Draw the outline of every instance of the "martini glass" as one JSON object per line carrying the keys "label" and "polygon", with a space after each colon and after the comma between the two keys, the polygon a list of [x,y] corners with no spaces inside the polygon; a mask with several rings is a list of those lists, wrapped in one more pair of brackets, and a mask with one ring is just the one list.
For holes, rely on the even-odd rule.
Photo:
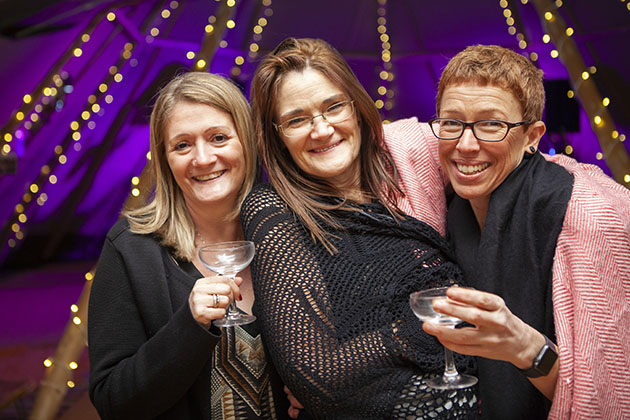
{"label": "martini glass", "polygon": [[[254,243],[250,241],[233,241],[217,243],[201,247],[198,252],[199,252],[200,261],[209,269],[219,274],[232,279],[241,271],[247,267],[253,259],[255,251]],[[214,321],[215,325],[222,327],[241,325],[247,324],[253,322],[257,317],[240,312],[236,306],[234,298],[226,309],[226,313],[225,317]]]}
{"label": "martini glass", "polygon": [[[447,287],[440,287],[414,292],[410,296],[410,306],[415,315],[423,322],[429,322],[453,328],[462,321],[458,318],[436,312],[433,308],[433,301],[440,299],[447,299],[446,293]],[[477,378],[473,376],[458,373],[454,361],[453,352],[449,349],[445,347],[445,369],[442,376],[428,380],[427,383],[431,388],[445,390],[467,388],[477,383]]]}

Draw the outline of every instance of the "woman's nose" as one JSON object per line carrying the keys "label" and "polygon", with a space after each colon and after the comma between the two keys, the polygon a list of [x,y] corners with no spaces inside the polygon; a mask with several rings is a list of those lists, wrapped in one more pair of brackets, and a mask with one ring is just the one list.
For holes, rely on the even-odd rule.
{"label": "woman's nose", "polygon": [[208,145],[204,143],[196,146],[195,149],[195,154],[193,162],[197,165],[205,165],[213,163],[217,159],[216,154],[211,146]]}
{"label": "woman's nose", "polygon": [[458,139],[457,150],[461,152],[474,152],[478,151],[480,147],[479,140],[475,137],[471,127],[466,127],[463,132],[461,137]]}
{"label": "woman's nose", "polygon": [[325,120],[323,116],[317,116],[312,122],[311,137],[315,139],[322,138],[327,138],[334,132],[334,128],[329,122]]}

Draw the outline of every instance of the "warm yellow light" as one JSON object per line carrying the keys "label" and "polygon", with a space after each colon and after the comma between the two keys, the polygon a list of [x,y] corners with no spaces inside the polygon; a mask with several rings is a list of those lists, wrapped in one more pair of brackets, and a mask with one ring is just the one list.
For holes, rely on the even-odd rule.
{"label": "warm yellow light", "polygon": [[28,220],[27,216],[23,213],[18,215],[18,221],[22,223],[24,223]]}
{"label": "warm yellow light", "polygon": [[197,68],[204,68],[206,65],[206,61],[202,59],[199,59],[196,63]]}
{"label": "warm yellow light", "polygon": [[171,1],[169,5],[171,9],[175,9],[178,8],[179,4],[179,2],[175,0],[174,0],[172,1]]}
{"label": "warm yellow light", "polygon": [[23,102],[26,103],[30,103],[32,99],[31,95],[27,94],[26,93],[23,97]]}
{"label": "warm yellow light", "polygon": [[82,34],[81,38],[82,42],[86,43],[87,42],[90,40],[90,35],[86,33],[85,33],[83,34]]}
{"label": "warm yellow light", "polygon": [[92,112],[97,113],[100,111],[100,105],[98,104],[93,104],[91,108],[92,110]]}
{"label": "warm yellow light", "polygon": [[83,111],[81,115],[82,119],[84,120],[88,120],[90,117],[90,112],[88,111]]}
{"label": "warm yellow light", "polygon": [[16,239],[21,240],[24,238],[24,234],[21,230],[20,232],[16,232],[15,235]]}
{"label": "warm yellow light", "polygon": [[205,32],[209,34],[213,32],[214,28],[215,27],[211,24],[209,24],[205,26]]}
{"label": "warm yellow light", "polygon": [[84,277],[85,277],[86,280],[89,281],[93,280],[93,273],[91,272],[87,272]]}
{"label": "warm yellow light", "polygon": [[76,325],[80,325],[81,323],[81,319],[78,317],[74,317],[73,319],[73,323]]}
{"label": "warm yellow light", "polygon": [[571,99],[574,98],[575,94],[573,90],[568,90],[567,93],[567,97]]}
{"label": "warm yellow light", "polygon": [[7,243],[10,248],[11,248],[15,247],[16,243],[17,242],[13,239],[9,239]]}
{"label": "warm yellow light", "polygon": [[159,29],[155,27],[150,30],[150,32],[151,36],[156,37],[159,35]]}
{"label": "warm yellow light", "polygon": [[151,151],[147,152],[146,157],[147,160],[151,160],[151,152],[149,152]]}
{"label": "warm yellow light", "polygon": [[240,75],[241,74],[241,70],[240,67],[236,66],[234,66],[231,70],[231,72],[232,76],[236,77]]}
{"label": "warm yellow light", "polygon": [[385,25],[380,25],[377,27],[377,31],[381,34],[386,33],[387,29]]}
{"label": "warm yellow light", "polygon": [[76,304],[72,304],[71,307],[71,311],[74,313],[78,312],[78,306]]}
{"label": "warm yellow light", "polygon": [[131,181],[132,185],[138,185],[140,181],[139,179],[140,178],[135,176],[133,177],[132,177]]}
{"label": "warm yellow light", "polygon": [[97,98],[96,96],[92,94],[93,95],[89,95],[88,100],[89,103],[92,104],[96,102]]}
{"label": "warm yellow light", "polygon": [[610,103],[610,99],[608,97],[604,97],[606,98],[603,98],[602,102],[603,106],[608,107]]}
{"label": "warm yellow light", "polygon": [[98,88],[101,93],[102,93],[106,92],[108,88],[107,84],[103,83],[101,83]]}
{"label": "warm yellow light", "polygon": [[72,121],[70,124],[70,128],[75,131],[79,129],[79,123],[76,121]]}
{"label": "warm yellow light", "polygon": [[383,108],[384,104],[385,103],[381,100],[379,99],[375,101],[375,106],[379,109]]}
{"label": "warm yellow light", "polygon": [[596,66],[591,66],[589,67],[589,71],[591,74],[595,74],[597,71],[597,70]]}
{"label": "warm yellow light", "polygon": [[11,228],[13,232],[17,232],[20,231],[20,227],[17,223],[13,223],[11,227]]}
{"label": "warm yellow light", "polygon": [[30,115],[30,120],[31,118],[32,122],[37,122],[39,119],[39,115],[35,113],[34,113]]}
{"label": "warm yellow light", "polygon": [[573,147],[571,145],[567,145],[565,148],[565,154],[569,155],[573,153]]}
{"label": "warm yellow light", "polygon": [[562,7],[563,3],[562,0],[557,0],[555,2],[557,8],[558,6],[558,8]]}
{"label": "warm yellow light", "polygon": [[533,61],[537,61],[538,59],[538,54],[535,52],[531,52],[530,55],[530,60]]}
{"label": "warm yellow light", "polygon": [[566,35],[570,37],[574,34],[574,29],[571,27],[567,27],[567,29],[565,31]]}
{"label": "warm yellow light", "polygon": [[545,43],[549,43],[551,39],[550,35],[546,34],[544,34],[542,38],[543,42]]}
{"label": "warm yellow light", "polygon": [[622,142],[624,142],[626,140],[626,136],[623,134],[622,133],[619,137],[619,141]]}
{"label": "warm yellow light", "polygon": [[106,17],[108,21],[114,21],[116,17],[115,13],[113,12],[109,12]]}
{"label": "warm yellow light", "polygon": [[75,383],[71,380],[68,380],[67,383],[68,388],[73,388],[75,387]]}
{"label": "warm yellow light", "polygon": [[34,194],[38,192],[39,188],[36,184],[31,184],[29,188],[32,193],[34,193]]}
{"label": "warm yellow light", "polygon": [[13,137],[12,136],[10,133],[5,133],[4,138],[5,141],[7,142],[11,142]]}
{"label": "warm yellow light", "polygon": [[51,95],[49,96],[56,96],[58,91],[57,90],[55,87],[52,87],[50,90]]}
{"label": "warm yellow light", "polygon": [[550,12],[546,12],[544,15],[545,20],[550,21],[553,19],[553,14]]}
{"label": "warm yellow light", "polygon": [[508,4],[507,0],[500,0],[500,6],[501,8],[505,8],[509,5]]}
{"label": "warm yellow light", "polygon": [[268,22],[266,18],[262,17],[258,19],[258,25],[262,26],[262,27],[266,26]]}
{"label": "warm yellow light", "polygon": [[49,176],[49,182],[52,184],[56,184],[57,182],[57,178],[54,174]]}
{"label": "warm yellow light", "polygon": [[515,21],[513,17],[508,17],[506,20],[507,25],[511,26],[514,25]]}
{"label": "warm yellow light", "polygon": [[263,29],[260,25],[255,25],[253,29],[253,32],[257,34],[258,34],[262,33]]}
{"label": "warm yellow light", "polygon": [[31,194],[27,192],[23,196],[22,202],[23,200],[25,203],[29,203],[32,199],[32,198]]}
{"label": "warm yellow light", "polygon": [[526,41],[522,40],[520,41],[519,42],[519,46],[521,49],[525,49],[527,46],[527,45]]}
{"label": "warm yellow light", "polygon": [[190,60],[192,60],[195,56],[196,54],[192,51],[188,51],[186,54],[186,58]]}
{"label": "warm yellow light", "polygon": [[5,154],[9,154],[11,151],[11,146],[8,144],[4,144],[2,148],[2,152]]}
{"label": "warm yellow light", "polygon": [[515,35],[517,30],[516,29],[514,26],[510,26],[508,29],[508,33],[511,35]]}
{"label": "warm yellow light", "polygon": [[235,4],[235,0],[228,0],[226,4],[227,4],[228,7],[233,7]]}
{"label": "warm yellow light", "polygon": [[232,29],[235,27],[235,23],[234,20],[231,19],[226,22],[226,24],[227,28]]}
{"label": "warm yellow light", "polygon": [[46,175],[50,173],[50,167],[48,165],[44,165],[43,167],[42,165],[41,172],[42,174]]}
{"label": "warm yellow light", "polygon": [[251,43],[249,47],[249,50],[252,52],[258,52],[259,48],[258,44],[254,43]]}
{"label": "warm yellow light", "polygon": [[235,59],[235,64],[239,65],[239,66],[243,64],[244,62],[244,58],[241,56],[237,56]]}
{"label": "warm yellow light", "polygon": [[121,73],[116,73],[113,78],[114,78],[115,81],[119,83],[120,82],[123,80],[123,77]]}
{"label": "warm yellow light", "polygon": [[385,95],[387,92],[387,90],[385,86],[380,86],[377,90],[377,91],[379,94],[380,95]]}
{"label": "warm yellow light", "polygon": [[503,12],[504,17],[509,18],[507,17],[511,17],[512,12],[511,10],[506,8]]}
{"label": "warm yellow light", "polygon": [[603,154],[600,152],[599,151],[596,155],[596,159],[599,160],[601,160],[603,158]]}
{"label": "warm yellow light", "polygon": [[162,9],[161,15],[163,19],[166,19],[170,17],[171,13],[168,9],[164,9],[163,11]]}
{"label": "warm yellow light", "polygon": [[48,358],[44,360],[43,363],[45,367],[51,367],[53,363],[52,362],[49,358]]}
{"label": "warm yellow light", "polygon": [[599,126],[603,125],[603,121],[601,117],[597,115],[597,116],[594,117],[593,120],[596,125]]}
{"label": "warm yellow light", "polygon": [[134,188],[131,190],[131,194],[135,197],[138,197],[140,194],[140,192],[138,188]]}
{"label": "warm yellow light", "polygon": [[630,183],[630,174],[625,174],[624,178],[624,182],[629,183]]}
{"label": "warm yellow light", "polygon": [[271,5],[271,0],[263,0],[263,5],[267,7]]}
{"label": "warm yellow light", "polygon": [[228,42],[226,40],[222,40],[219,42],[219,46],[222,48],[226,48],[228,46]]}
{"label": "warm yellow light", "polygon": [[113,96],[111,95],[106,95],[105,100],[106,103],[111,104],[113,101]]}
{"label": "warm yellow light", "polygon": [[109,74],[112,75],[116,74],[118,71],[118,70],[117,66],[110,66],[109,70]]}
{"label": "warm yellow light", "polygon": [[76,57],[80,57],[82,54],[82,50],[79,48],[75,48],[73,51],[73,55]]}
{"label": "warm yellow light", "polygon": [[59,156],[58,160],[60,164],[64,164],[67,163],[67,157],[63,154]]}
{"label": "warm yellow light", "polygon": [[612,137],[613,139],[617,139],[619,136],[619,132],[617,130],[613,130],[612,133]]}
{"label": "warm yellow light", "polygon": [[75,141],[79,141],[81,139],[81,135],[80,132],[76,131],[72,133],[72,139]]}
{"label": "warm yellow light", "polygon": [[20,111],[17,112],[15,117],[17,121],[20,121],[24,119],[24,113]]}
{"label": "warm yellow light", "polygon": [[582,72],[581,76],[583,80],[585,80],[589,79],[590,76],[588,72],[587,71],[583,71],[585,72]]}
{"label": "warm yellow light", "polygon": [[70,369],[75,370],[78,368],[78,364],[76,362],[72,361],[68,363],[68,365]]}

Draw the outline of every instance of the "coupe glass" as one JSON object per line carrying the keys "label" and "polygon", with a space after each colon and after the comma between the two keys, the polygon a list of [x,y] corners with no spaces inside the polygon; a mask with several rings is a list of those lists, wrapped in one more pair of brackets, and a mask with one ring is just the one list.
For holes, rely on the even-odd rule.
{"label": "coupe glass", "polygon": [[[198,252],[201,262],[209,269],[219,274],[232,279],[241,271],[247,267],[253,259],[255,251],[254,243],[250,241],[232,241],[217,243],[201,247]],[[234,298],[227,308],[225,317],[214,321],[215,325],[222,327],[241,325],[247,324],[253,322],[257,317],[240,312],[236,306]]]}
{"label": "coupe glass", "polygon": [[[460,319],[436,312],[433,308],[433,302],[438,299],[447,299],[446,293],[447,287],[440,287],[414,292],[410,296],[410,306],[415,315],[423,322],[429,322],[454,328],[458,324],[462,322]],[[445,369],[443,375],[429,380],[426,382],[432,388],[445,390],[467,388],[477,383],[477,378],[469,375],[459,374],[454,363],[453,352],[445,347]]]}

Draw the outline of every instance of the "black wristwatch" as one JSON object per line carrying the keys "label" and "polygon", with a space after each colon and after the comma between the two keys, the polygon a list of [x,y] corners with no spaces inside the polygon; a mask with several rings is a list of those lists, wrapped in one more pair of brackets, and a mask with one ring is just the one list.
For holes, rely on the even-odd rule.
{"label": "black wristwatch", "polygon": [[519,369],[526,377],[534,378],[548,375],[557,359],[558,355],[555,345],[549,338],[543,335],[545,339],[545,343],[538,353],[533,362],[531,367],[527,369]]}

